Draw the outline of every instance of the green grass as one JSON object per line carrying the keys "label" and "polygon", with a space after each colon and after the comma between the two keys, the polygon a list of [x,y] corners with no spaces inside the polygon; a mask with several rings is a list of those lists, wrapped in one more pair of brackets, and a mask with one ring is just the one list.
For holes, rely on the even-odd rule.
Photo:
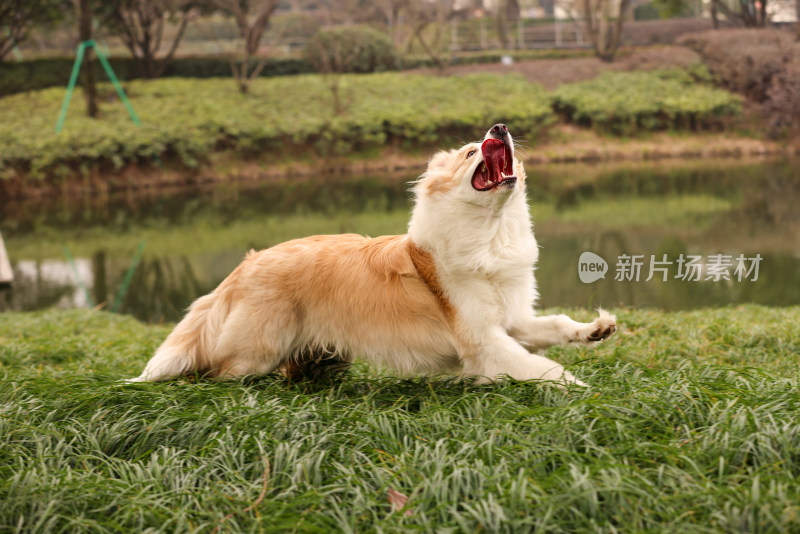
{"label": "green grass", "polygon": [[[136,375],[170,327],[144,325],[131,319],[100,312],[64,311],[1,315],[0,336],[0,532],[74,532],[211,531],[219,524],[222,532],[536,532],[788,532],[800,530],[800,395],[798,369],[800,308],[743,307],[667,314],[654,311],[617,310],[621,331],[607,343],[595,348],[566,347],[549,353],[594,387],[564,391],[543,383],[517,383],[477,386],[441,378],[398,379],[358,365],[341,380],[289,384],[274,375],[240,381],[119,385],[116,380]],[[388,488],[410,495],[411,516],[389,512]],[[266,472],[268,482],[265,498],[257,503]],[[588,312],[567,311],[578,319],[588,319]]]}

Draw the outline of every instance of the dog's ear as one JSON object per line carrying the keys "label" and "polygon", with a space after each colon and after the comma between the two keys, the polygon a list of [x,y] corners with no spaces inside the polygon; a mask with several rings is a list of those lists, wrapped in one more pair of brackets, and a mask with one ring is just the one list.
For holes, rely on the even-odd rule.
{"label": "dog's ear", "polygon": [[428,164],[428,171],[446,167],[448,162],[454,151],[441,151],[432,156]]}
{"label": "dog's ear", "polygon": [[514,173],[520,181],[524,183],[526,180],[526,175],[522,161],[518,160],[515,160],[514,167]]}

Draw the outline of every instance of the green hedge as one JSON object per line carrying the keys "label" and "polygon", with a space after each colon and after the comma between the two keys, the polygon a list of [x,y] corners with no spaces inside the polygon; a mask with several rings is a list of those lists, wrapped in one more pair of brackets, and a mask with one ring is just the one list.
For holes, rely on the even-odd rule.
{"label": "green hedge", "polygon": [[553,108],[569,120],[582,125],[617,134],[631,134],[641,131],[665,129],[690,129],[697,130],[716,126],[722,117],[737,114],[741,107],[741,98],[729,92],[694,82],[694,77],[687,71],[677,69],[666,71],[634,72],[606,72],[594,80],[562,85],[553,93]]}
{"label": "green hedge", "polygon": [[[67,85],[75,58],[52,58],[31,60],[20,62],[0,62],[0,97],[23,92]],[[166,67],[162,77],[201,78],[224,77],[231,77],[230,57],[225,56],[199,56],[174,58]],[[448,59],[450,65],[461,65],[499,62],[503,55],[509,55],[517,60],[550,58],[587,57],[592,55],[591,50],[554,50],[503,51],[499,50],[461,53]],[[314,73],[315,69],[308,60],[301,58],[269,59],[259,76],[268,77]],[[120,80],[131,80],[141,78],[136,65],[132,58],[110,58],[110,63]],[[430,67],[435,67],[433,60],[425,56],[403,57],[392,69],[408,69]],[[99,63],[95,60],[99,80],[105,80],[105,75]],[[253,60],[253,66],[258,61]]]}
{"label": "green hedge", "polygon": [[342,116],[334,114],[330,90],[319,74],[255,80],[248,95],[240,95],[231,79],[166,79],[125,83],[132,102],[143,124],[135,128],[109,86],[102,86],[101,121],[84,117],[84,101],[76,94],[62,134],[53,133],[64,89],[49,89],[4,98],[0,113],[0,177],[9,178],[23,174],[39,178],[58,176],[92,168],[118,169],[131,162],[175,161],[188,167],[197,167],[213,151],[228,150],[247,156],[259,155],[269,162],[302,158],[308,154],[325,155],[346,154],[388,144],[406,148],[439,148],[482,137],[484,129],[497,122],[506,122],[516,135],[533,140],[554,117],[545,91],[517,76],[474,75],[463,77],[434,77],[393,73],[342,76],[342,100],[350,103]]}
{"label": "green hedge", "polygon": [[[51,59],[41,59],[19,62],[0,62],[0,97],[22,92],[59,86],[66,87],[74,64],[74,58],[55,58]],[[232,77],[230,58],[226,56],[212,56],[210,57],[186,57],[174,59],[168,63],[161,77],[203,78],[222,77]],[[268,77],[311,73],[315,70],[307,60],[297,58],[269,59],[259,76]],[[124,81],[142,77],[133,58],[110,58],[111,65],[119,79]],[[106,76],[99,62],[94,59],[98,80],[105,80]],[[258,60],[253,60],[250,64],[255,65]]]}

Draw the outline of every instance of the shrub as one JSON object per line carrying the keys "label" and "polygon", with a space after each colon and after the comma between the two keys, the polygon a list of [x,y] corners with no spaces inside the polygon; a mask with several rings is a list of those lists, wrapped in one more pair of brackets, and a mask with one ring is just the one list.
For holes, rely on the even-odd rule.
{"label": "shrub", "polygon": [[373,28],[366,26],[347,26],[330,29],[324,29],[317,32],[307,45],[304,52],[305,59],[320,73],[328,72],[343,73],[369,73],[398,69],[399,60],[393,43],[387,35]]}
{"label": "shrub", "polygon": [[671,128],[701,129],[714,126],[721,117],[738,113],[741,104],[740,98],[725,91],[694,83],[691,76],[683,70],[676,69],[667,71],[635,72],[606,72],[594,80],[562,85],[553,94],[553,107],[574,122],[618,134],[631,134],[641,130],[653,130]]}
{"label": "shrub", "polygon": [[793,61],[789,62],[782,72],[773,77],[771,85],[767,93],[767,100],[764,105],[764,111],[768,118],[768,135],[775,139],[793,134],[797,134],[800,129],[800,57],[795,57]]}
{"label": "shrub", "polygon": [[800,125],[800,44],[794,40],[793,35],[785,31],[769,29],[744,29],[690,34],[683,37],[681,43],[697,51],[719,84],[742,94],[760,104],[762,110],[768,121],[768,135],[775,139],[797,130]]}
{"label": "shrub", "polygon": [[733,30],[718,30],[688,34],[679,38],[679,43],[696,51],[720,85],[751,98],[757,102],[764,102],[768,97],[768,92],[774,77],[785,71],[785,66],[792,58],[800,53],[792,35],[784,31],[772,29],[737,29]]}
{"label": "shrub", "polygon": [[[53,58],[32,60],[21,62],[0,62],[0,97],[23,92],[58,86],[63,87],[67,85],[74,62],[74,58]],[[230,59],[226,56],[190,57],[173,58],[162,73],[162,77],[188,77],[192,78],[231,77]],[[315,69],[306,61],[299,58],[269,59],[259,76],[266,77],[311,73]],[[132,58],[110,58],[109,62],[119,79],[125,81],[139,78],[139,73]],[[95,58],[95,67],[99,80],[103,80],[105,75],[99,63]],[[253,67],[258,61],[257,57],[251,60]]]}

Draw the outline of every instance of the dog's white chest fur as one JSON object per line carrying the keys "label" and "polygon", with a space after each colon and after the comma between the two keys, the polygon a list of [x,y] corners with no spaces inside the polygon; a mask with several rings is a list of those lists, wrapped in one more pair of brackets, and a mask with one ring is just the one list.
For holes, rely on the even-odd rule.
{"label": "dog's white chest fur", "polygon": [[409,235],[413,241],[433,255],[443,287],[455,306],[462,321],[475,317],[489,317],[507,327],[509,317],[517,310],[531,308],[537,296],[533,270],[538,257],[538,246],[533,233],[524,189],[520,188],[505,199],[498,199],[502,206],[483,206],[453,201],[447,197],[418,198],[409,226]]}

